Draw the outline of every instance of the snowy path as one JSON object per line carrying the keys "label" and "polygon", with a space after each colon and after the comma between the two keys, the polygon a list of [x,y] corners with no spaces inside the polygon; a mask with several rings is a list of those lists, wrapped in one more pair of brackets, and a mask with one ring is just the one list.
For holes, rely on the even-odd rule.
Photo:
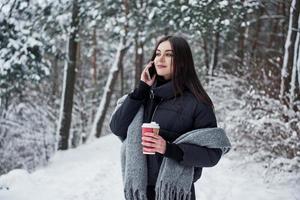
{"label": "snowy path", "polygon": [[[110,200],[122,200],[122,184],[119,159],[119,155],[120,143],[116,137],[110,135],[96,141],[88,145],[84,145],[66,152],[58,152],[47,167],[35,171],[34,173],[30,174],[23,170],[14,170],[7,174],[0,177],[0,200]],[[258,164],[245,161],[238,156],[236,152],[231,152],[222,159],[216,167],[204,170],[202,178],[196,183],[196,191],[197,199],[202,200],[300,200],[300,175],[281,173],[274,176],[274,172],[268,171]]]}

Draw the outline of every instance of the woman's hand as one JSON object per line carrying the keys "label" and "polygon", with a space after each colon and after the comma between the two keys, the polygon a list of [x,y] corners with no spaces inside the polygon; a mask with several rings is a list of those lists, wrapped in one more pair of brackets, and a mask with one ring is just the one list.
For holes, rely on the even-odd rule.
{"label": "woman's hand", "polygon": [[143,134],[142,138],[143,152],[152,153],[159,152],[157,153],[164,154],[166,150],[166,141],[159,135],[154,133],[148,132],[147,132]]}
{"label": "woman's hand", "polygon": [[153,62],[154,61],[152,61],[148,63],[142,72],[141,76],[141,80],[147,84],[147,85],[152,86],[155,80],[156,76],[156,73],[152,78],[151,80],[149,72],[148,70],[150,66],[151,68],[151,66]]}

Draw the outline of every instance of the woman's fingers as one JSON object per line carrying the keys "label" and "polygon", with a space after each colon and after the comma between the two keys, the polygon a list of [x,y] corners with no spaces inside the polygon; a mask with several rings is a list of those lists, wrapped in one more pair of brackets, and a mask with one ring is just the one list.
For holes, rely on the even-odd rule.
{"label": "woman's fingers", "polygon": [[142,135],[142,139],[143,151],[146,152],[150,151],[153,152],[158,152],[162,154],[164,154],[166,149],[166,141],[160,136],[156,134],[152,133],[144,133],[143,137]]}
{"label": "woman's fingers", "polygon": [[154,148],[143,147],[143,152],[151,153],[155,153],[156,152]]}
{"label": "woman's fingers", "polygon": [[151,80],[151,78],[148,70],[151,66],[153,62],[154,61],[150,61],[143,70],[141,76],[141,80],[148,84],[150,86],[153,84],[156,76],[153,76]]}
{"label": "woman's fingers", "polygon": [[146,136],[142,136],[142,141],[147,142],[156,142],[157,139],[152,137]]}
{"label": "woman's fingers", "polygon": [[145,146],[151,147],[155,147],[157,142],[158,142],[158,139],[151,137],[147,136],[143,136],[142,139],[142,145]]}
{"label": "woman's fingers", "polygon": [[153,62],[154,61],[150,61],[143,70],[142,73],[148,73],[148,68],[150,68]]}
{"label": "woman's fingers", "polygon": [[153,148],[157,146],[156,143],[142,142],[142,145],[145,147],[149,147]]}
{"label": "woman's fingers", "polygon": [[154,62],[155,61],[150,61],[146,66],[146,68],[144,68],[148,70],[148,68],[150,68]]}
{"label": "woman's fingers", "polygon": [[158,134],[150,132],[146,132],[144,133],[143,134],[143,138],[144,136],[147,137],[152,137],[158,139],[159,139],[160,136]]}

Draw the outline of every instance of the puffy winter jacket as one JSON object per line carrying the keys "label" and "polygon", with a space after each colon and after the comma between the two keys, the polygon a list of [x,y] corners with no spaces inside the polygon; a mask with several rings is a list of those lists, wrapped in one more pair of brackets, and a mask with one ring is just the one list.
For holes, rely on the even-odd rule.
{"label": "puffy winter jacket", "polygon": [[185,90],[182,96],[175,96],[172,81],[166,81],[158,78],[152,87],[141,81],[138,87],[133,92],[129,94],[120,108],[115,113],[112,117],[110,123],[110,127],[113,133],[121,138],[121,140],[125,140],[126,138],[128,127],[142,104],[144,107],[144,122],[154,121],[160,125],[160,130],[159,134],[167,141],[167,147],[164,155],[158,153],[154,155],[147,155],[148,175],[148,185],[152,186],[155,185],[161,163],[164,156],[174,159],[184,165],[193,166],[195,167],[195,171],[194,182],[200,178],[202,170],[202,167],[210,167],[216,165],[221,156],[221,149],[210,149],[206,147],[199,146],[188,144],[183,144],[177,145],[172,143],[176,138],[185,133],[194,129],[213,127],[217,127],[216,117],[212,108],[204,103],[198,101],[194,95],[189,90]]}

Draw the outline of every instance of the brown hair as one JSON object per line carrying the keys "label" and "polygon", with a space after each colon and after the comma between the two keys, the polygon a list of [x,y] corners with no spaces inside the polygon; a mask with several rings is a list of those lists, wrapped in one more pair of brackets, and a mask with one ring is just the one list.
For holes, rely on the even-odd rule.
{"label": "brown hair", "polygon": [[156,56],[156,49],[158,48],[159,44],[165,41],[169,41],[171,45],[173,52],[173,73],[172,78],[176,94],[180,94],[182,95],[185,88],[188,88],[200,102],[202,102],[214,108],[214,106],[210,98],[202,86],[196,72],[193,59],[191,50],[189,45],[185,39],[181,37],[177,36],[165,36],[158,41],[155,48],[151,58],[152,62]]}

